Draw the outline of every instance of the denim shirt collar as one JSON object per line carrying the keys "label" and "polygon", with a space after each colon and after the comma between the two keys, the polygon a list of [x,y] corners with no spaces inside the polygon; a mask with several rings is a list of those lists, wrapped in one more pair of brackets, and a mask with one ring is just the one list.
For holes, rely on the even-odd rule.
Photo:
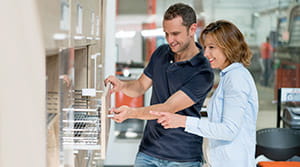
{"label": "denim shirt collar", "polygon": [[234,69],[240,68],[244,65],[243,64],[236,62],[234,63],[233,63],[228,66],[221,71],[220,74],[221,78],[223,76],[228,72]]}

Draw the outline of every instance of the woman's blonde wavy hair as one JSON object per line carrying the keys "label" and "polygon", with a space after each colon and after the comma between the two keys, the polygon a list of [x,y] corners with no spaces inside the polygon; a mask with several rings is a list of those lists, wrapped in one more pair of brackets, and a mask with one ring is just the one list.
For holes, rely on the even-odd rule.
{"label": "woman's blonde wavy hair", "polygon": [[200,39],[199,38],[200,42],[204,47],[205,36],[209,34],[215,41],[217,46],[221,48],[230,64],[235,63],[233,62],[238,62],[242,63],[246,67],[250,65],[252,56],[252,54],[245,40],[243,35],[237,27],[232,23],[228,21],[224,20],[218,20],[218,21],[210,23],[210,24],[206,26],[204,30],[201,32]]}

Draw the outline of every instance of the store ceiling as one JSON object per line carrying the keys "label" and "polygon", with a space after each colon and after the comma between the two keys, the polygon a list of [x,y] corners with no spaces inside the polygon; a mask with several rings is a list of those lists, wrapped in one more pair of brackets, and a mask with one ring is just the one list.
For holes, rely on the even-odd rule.
{"label": "store ceiling", "polygon": [[116,19],[117,29],[128,30],[128,29],[133,30],[140,30],[143,23],[151,23],[155,22],[158,27],[161,26],[162,18],[163,14],[168,7],[173,4],[179,2],[187,4],[193,7],[199,16],[202,11],[203,13],[202,0],[156,0],[156,13],[155,15],[151,15],[147,14],[147,6],[148,0],[118,0],[117,3],[117,17]]}
{"label": "store ceiling", "polygon": [[[142,15],[146,15],[147,13],[147,6],[148,0],[118,0],[118,7],[117,11],[118,15],[135,15],[137,14]],[[156,7],[158,15],[162,10],[164,11],[169,6],[172,4],[179,2],[184,3],[191,5],[195,9],[196,13],[199,13],[203,11],[202,4],[202,0],[156,0]]]}

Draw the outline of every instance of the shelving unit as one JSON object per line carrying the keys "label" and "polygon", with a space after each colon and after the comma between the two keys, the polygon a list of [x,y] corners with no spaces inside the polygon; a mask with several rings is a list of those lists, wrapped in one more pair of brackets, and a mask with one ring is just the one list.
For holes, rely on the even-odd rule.
{"label": "shelving unit", "polygon": [[87,1],[83,0],[55,0],[53,1],[38,1],[38,7],[41,14],[41,18],[44,40],[46,63],[46,84],[48,125],[47,142],[47,167],[87,167],[102,166],[105,158],[109,129],[109,121],[107,117],[107,111],[110,106],[110,95],[108,92],[108,88],[104,87],[104,48],[104,16],[106,0],[91,0]]}

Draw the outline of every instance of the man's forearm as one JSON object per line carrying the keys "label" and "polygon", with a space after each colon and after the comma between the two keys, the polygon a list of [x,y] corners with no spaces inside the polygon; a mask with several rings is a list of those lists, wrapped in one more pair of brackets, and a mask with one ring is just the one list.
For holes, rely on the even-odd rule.
{"label": "man's forearm", "polygon": [[145,91],[144,90],[142,86],[141,85],[138,80],[133,80],[131,81],[121,81],[123,82],[123,86],[121,90],[122,92],[123,93],[127,95],[128,96],[133,97],[137,97],[143,95]]}
{"label": "man's forearm", "polygon": [[149,111],[153,111],[168,112],[174,113],[177,112],[177,111],[173,109],[169,106],[169,107],[165,104],[157,104],[149,106],[145,107],[133,108],[130,109],[129,118],[135,119],[150,120],[156,119],[159,117],[149,113]]}

